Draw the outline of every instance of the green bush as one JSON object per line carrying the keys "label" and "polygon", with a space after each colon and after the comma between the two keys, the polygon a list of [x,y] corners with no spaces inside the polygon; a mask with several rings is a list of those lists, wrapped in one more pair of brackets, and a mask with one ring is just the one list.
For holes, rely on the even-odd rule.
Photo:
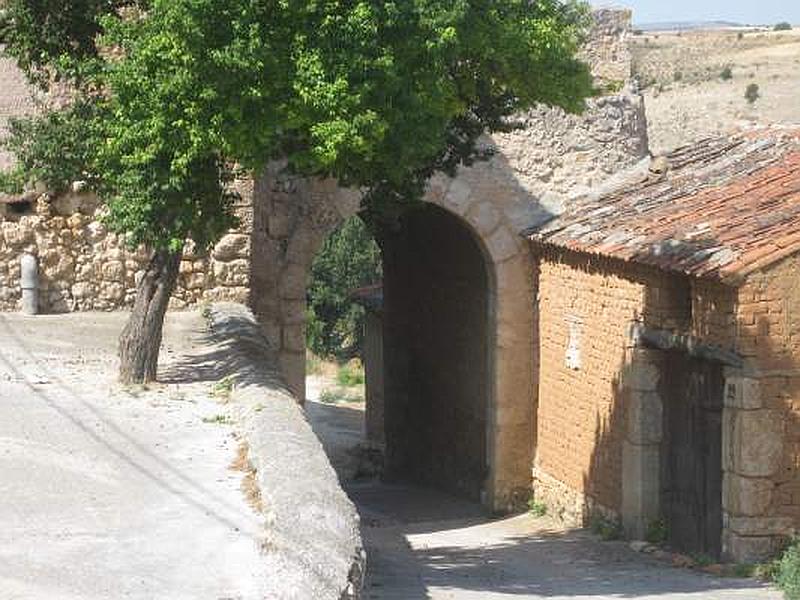
{"label": "green bush", "polygon": [[619,521],[605,517],[601,515],[596,515],[592,518],[591,525],[591,529],[593,533],[599,536],[604,541],[611,541],[621,539],[623,535],[623,529],[621,524]]}
{"label": "green bush", "polygon": [[652,544],[661,544],[667,541],[669,532],[665,519],[659,518],[650,522],[645,533],[645,540]]}
{"label": "green bush", "polygon": [[538,517],[544,517],[547,513],[547,505],[544,503],[535,499],[536,498],[531,498],[528,502],[529,511],[533,516]]}
{"label": "green bush", "polygon": [[785,22],[780,22],[776,24],[773,28],[774,31],[787,31],[792,30],[792,25],[788,22],[783,21]]}
{"label": "green bush", "polygon": [[364,384],[365,380],[365,375],[363,366],[360,360],[354,359],[343,365],[339,369],[337,375],[337,381],[341,386],[348,387]]}
{"label": "green bush", "polygon": [[755,103],[760,97],[759,87],[757,83],[752,83],[747,86],[744,96],[748,103],[751,104]]}
{"label": "green bush", "polygon": [[350,294],[354,289],[380,281],[382,276],[380,251],[368,228],[358,216],[348,220],[329,236],[316,256],[312,266],[307,299],[307,346],[317,355],[323,358],[334,358],[338,360],[348,360],[360,354],[364,314],[364,308],[353,302]]}
{"label": "green bush", "polygon": [[725,81],[731,80],[733,76],[732,69],[730,66],[725,66],[727,67],[724,67],[720,74],[720,78]]}
{"label": "green bush", "polygon": [[786,550],[779,561],[777,572],[776,582],[779,588],[783,590],[786,600],[800,600],[800,539],[795,539]]}

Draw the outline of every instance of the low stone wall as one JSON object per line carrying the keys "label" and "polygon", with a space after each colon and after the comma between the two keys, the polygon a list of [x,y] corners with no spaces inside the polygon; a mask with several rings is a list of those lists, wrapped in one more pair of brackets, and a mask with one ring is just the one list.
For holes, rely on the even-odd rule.
{"label": "low stone wall", "polygon": [[[18,310],[20,299],[20,258],[27,253],[36,256],[39,264],[39,309],[46,314],[83,310],[109,310],[127,307],[133,303],[136,287],[150,256],[143,248],[129,249],[122,237],[108,231],[102,222],[102,206],[94,195],[71,193],[54,198],[47,194],[30,197],[28,201],[9,205],[0,204],[0,311]],[[250,268],[250,237],[248,231],[252,218],[251,198],[244,194],[242,202],[236,209],[242,220],[241,230],[229,233],[209,252],[197,252],[189,246],[184,254],[177,287],[171,302],[171,308],[181,308],[203,301],[226,301],[246,302],[249,294]]]}
{"label": "low stone wall", "polygon": [[290,394],[278,373],[275,357],[250,311],[240,304],[214,304],[210,312],[210,325],[213,338],[220,347],[219,360],[227,364],[226,371],[236,373],[231,401],[248,445],[250,460],[257,473],[265,514],[264,556],[272,576],[266,597],[278,600],[349,600],[360,598],[366,559],[361,540],[358,514],[339,484],[338,479],[296,399]]}

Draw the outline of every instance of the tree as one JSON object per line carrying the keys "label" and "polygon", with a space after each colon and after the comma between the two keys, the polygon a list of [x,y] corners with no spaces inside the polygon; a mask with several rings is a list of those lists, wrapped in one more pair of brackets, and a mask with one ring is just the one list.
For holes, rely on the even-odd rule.
{"label": "tree", "polygon": [[[64,133],[65,154],[77,158],[63,168],[46,166],[59,157],[39,150],[44,145],[12,136],[11,146],[22,154],[17,171],[6,180],[16,184],[40,178],[55,187],[73,176],[88,181],[109,204],[108,226],[127,235],[131,244],[146,244],[154,253],[120,344],[122,381],[145,381],[155,377],[161,326],[184,241],[190,239],[200,246],[211,244],[233,223],[226,185],[233,163],[253,174],[274,158],[285,158],[291,171],[310,176],[329,176],[365,190],[365,209],[373,214],[420,197],[430,174],[481,158],[475,144],[482,132],[509,129],[512,113],[540,102],[579,112],[592,89],[588,68],[575,58],[588,17],[584,4],[554,0],[381,0],[291,0],[152,0],[148,2],[101,0],[8,0],[6,14],[8,51],[35,81],[47,83],[67,79],[73,87],[72,102],[57,115],[45,114],[14,129],[42,132],[52,141]],[[91,134],[91,144],[68,134],[81,122]],[[47,180],[48,171],[57,171],[62,181]]]}
{"label": "tree", "polygon": [[746,88],[745,92],[744,97],[749,104],[754,104],[760,97],[760,89],[757,83],[750,83]]}
{"label": "tree", "polygon": [[382,274],[380,250],[366,225],[360,217],[351,217],[326,239],[313,262],[308,290],[307,329],[307,342],[310,349],[319,356],[348,360],[360,353],[363,325],[364,309],[353,302],[351,294],[354,289],[379,282]]}

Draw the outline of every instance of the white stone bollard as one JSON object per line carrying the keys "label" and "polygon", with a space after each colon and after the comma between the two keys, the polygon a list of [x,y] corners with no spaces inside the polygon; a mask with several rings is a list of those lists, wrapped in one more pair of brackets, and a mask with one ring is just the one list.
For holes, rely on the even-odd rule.
{"label": "white stone bollard", "polygon": [[38,266],[37,258],[31,254],[22,254],[20,261],[21,269],[21,276],[20,280],[22,293],[22,313],[32,315],[38,314],[38,289],[39,285]]}

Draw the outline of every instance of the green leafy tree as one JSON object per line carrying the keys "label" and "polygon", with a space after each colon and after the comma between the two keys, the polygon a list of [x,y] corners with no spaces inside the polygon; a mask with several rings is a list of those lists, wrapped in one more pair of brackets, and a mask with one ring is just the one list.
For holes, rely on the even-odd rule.
{"label": "green leafy tree", "polygon": [[307,342],[310,349],[319,356],[348,360],[359,354],[361,347],[364,313],[364,308],[354,303],[351,294],[354,289],[378,282],[382,275],[380,250],[366,225],[358,216],[349,219],[327,238],[314,260],[308,289]]}
{"label": "green leafy tree", "polygon": [[754,104],[760,97],[760,89],[758,85],[759,84],[751,83],[746,87],[744,97],[749,104]]}
{"label": "green leafy tree", "polygon": [[[374,213],[419,197],[429,176],[436,170],[448,171],[481,157],[475,146],[480,133],[508,129],[512,113],[540,102],[579,112],[592,89],[588,68],[575,58],[589,14],[584,5],[556,0],[343,0],[323,2],[316,0],[152,0],[148,2],[7,0],[4,29],[9,52],[32,79],[45,86],[61,79],[72,84],[71,104],[59,110],[62,116],[44,115],[27,124],[18,123],[10,145],[21,153],[18,170],[5,178],[12,184],[40,179],[55,187],[72,177],[89,182],[108,203],[108,226],[152,250],[154,256],[138,289],[135,306],[120,343],[122,381],[145,381],[155,377],[162,319],[175,282],[182,246],[188,238],[202,247],[211,243],[233,224],[227,183],[233,164],[253,174],[274,158],[286,159],[289,169],[303,175],[336,177],[341,183],[365,189],[365,209]],[[50,143],[26,142],[19,133],[27,129],[53,141],[63,134],[66,164],[54,166]],[[76,139],[73,130],[84,125],[88,138]]]}

